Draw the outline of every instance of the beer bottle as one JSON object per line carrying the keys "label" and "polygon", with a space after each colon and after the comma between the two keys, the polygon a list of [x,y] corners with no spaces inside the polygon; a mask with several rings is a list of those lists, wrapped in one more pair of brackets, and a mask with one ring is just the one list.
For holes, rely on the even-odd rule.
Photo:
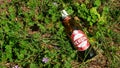
{"label": "beer bottle", "polygon": [[69,15],[68,14],[65,10],[63,10],[61,11],[62,17],[62,22],[65,28],[66,33],[67,35],[71,40],[71,41],[73,44],[75,48],[76,50],[77,48],[78,59],[81,61],[87,61],[85,60],[90,59],[96,55],[96,53],[92,46],[90,44],[88,39],[86,35],[82,30],[81,25],[80,27],[79,23],[78,23],[73,19],[75,18],[73,18]]}

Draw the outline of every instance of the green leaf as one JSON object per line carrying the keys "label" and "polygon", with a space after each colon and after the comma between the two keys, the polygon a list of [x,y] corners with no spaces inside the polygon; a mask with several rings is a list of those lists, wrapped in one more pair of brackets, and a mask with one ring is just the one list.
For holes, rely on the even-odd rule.
{"label": "green leaf", "polygon": [[24,54],[20,53],[22,54],[19,54],[18,59],[22,60],[24,58]]}
{"label": "green leaf", "polygon": [[102,32],[98,31],[96,33],[96,38],[99,39],[97,38],[101,37],[101,33]]}
{"label": "green leaf", "polygon": [[10,14],[11,13],[15,13],[15,9],[14,6],[9,6],[8,10]]}
{"label": "green leaf", "polygon": [[21,40],[20,43],[20,47],[23,48],[28,48],[27,45],[29,45],[27,41]]}
{"label": "green leaf", "polygon": [[36,2],[38,1],[33,0],[29,0],[27,3],[28,6],[32,8],[32,9],[36,7],[38,3]]}
{"label": "green leaf", "polygon": [[57,19],[56,15],[54,14],[52,17],[52,22],[55,22]]}
{"label": "green leaf", "polygon": [[6,61],[8,59],[5,54],[2,54],[2,59],[1,57],[2,61]]}
{"label": "green leaf", "polygon": [[64,27],[60,27],[62,28],[59,28],[58,32],[57,30],[57,35],[63,35]]}
{"label": "green leaf", "polygon": [[16,13],[15,8],[14,6],[9,6],[8,10],[9,12],[10,19],[15,20],[15,11]]}
{"label": "green leaf", "polygon": [[104,25],[106,22],[106,17],[102,17],[104,16],[100,17],[100,18],[98,22],[99,25]]}
{"label": "green leaf", "polygon": [[62,64],[58,63],[52,68],[60,68],[60,65]]}
{"label": "green leaf", "polygon": [[52,9],[50,9],[49,8],[48,13],[52,15],[53,14],[54,14]]}
{"label": "green leaf", "polygon": [[81,4],[81,9],[82,7],[81,11],[82,10],[86,13],[88,13],[89,12],[85,4]]}
{"label": "green leaf", "polygon": [[99,26],[100,25],[103,25],[107,23],[107,16],[106,16],[108,13],[109,12],[109,8],[108,7],[104,7],[103,10],[102,14],[98,21]]}
{"label": "green leaf", "polygon": [[10,30],[9,26],[6,24],[3,28],[5,32],[9,32]]}
{"label": "green leaf", "polygon": [[5,49],[6,47],[6,52],[8,53],[12,53],[12,47],[10,45],[6,45]]}
{"label": "green leaf", "polygon": [[99,7],[101,4],[101,0],[95,0],[94,6],[95,5],[97,7]]}
{"label": "green leaf", "polygon": [[71,55],[71,58],[75,58],[76,54],[74,51]]}
{"label": "green leaf", "polygon": [[102,15],[104,15],[108,14],[109,10],[109,9],[106,5],[103,9]]}
{"label": "green leaf", "polygon": [[43,34],[46,30],[45,26],[41,24],[38,24],[39,27],[42,33],[43,31]]}
{"label": "green leaf", "polygon": [[36,16],[37,19],[41,20],[45,19],[44,18],[43,14],[38,14],[40,15]]}
{"label": "green leaf", "polygon": [[93,22],[89,22],[90,26],[93,26]]}
{"label": "green leaf", "polygon": [[30,68],[38,68],[36,64],[35,63],[31,63],[30,66]]}
{"label": "green leaf", "polygon": [[28,24],[29,26],[33,26],[34,24],[34,22],[28,22]]}
{"label": "green leaf", "polygon": [[6,53],[6,58],[9,58],[10,61],[12,61],[12,47],[9,45],[8,44],[5,48],[7,49],[5,49]]}
{"label": "green leaf", "polygon": [[78,8],[78,16],[84,19],[88,19],[87,18],[89,14],[89,8],[88,10],[85,4],[82,4],[76,8]]}
{"label": "green leaf", "polygon": [[95,7],[94,7],[90,9],[90,12],[91,16],[97,15],[98,18],[100,18],[100,14],[97,12],[97,8]]}
{"label": "green leaf", "polygon": [[88,16],[87,20],[88,22],[91,21],[91,16]]}
{"label": "green leaf", "polygon": [[65,65],[65,68],[71,68],[71,62],[70,64],[67,60],[64,65]]}
{"label": "green leaf", "polygon": [[45,19],[45,23],[50,23],[50,20],[47,16]]}
{"label": "green leaf", "polygon": [[66,10],[68,13],[69,14],[73,14],[74,11],[73,10],[71,6],[70,6],[66,8]]}

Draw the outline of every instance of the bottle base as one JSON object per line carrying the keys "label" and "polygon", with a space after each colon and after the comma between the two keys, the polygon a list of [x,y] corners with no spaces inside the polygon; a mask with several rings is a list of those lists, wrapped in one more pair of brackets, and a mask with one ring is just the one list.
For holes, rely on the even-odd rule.
{"label": "bottle base", "polygon": [[96,53],[94,49],[90,46],[87,50],[83,51],[79,51],[77,52],[78,58],[78,60],[82,62],[85,61],[86,61],[96,56]]}

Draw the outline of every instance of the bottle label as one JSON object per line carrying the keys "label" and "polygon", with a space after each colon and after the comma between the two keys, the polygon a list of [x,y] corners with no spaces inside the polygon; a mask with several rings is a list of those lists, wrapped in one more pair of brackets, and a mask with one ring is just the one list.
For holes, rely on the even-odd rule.
{"label": "bottle label", "polygon": [[86,35],[84,34],[85,33],[80,30],[74,30],[71,36],[71,38],[75,48],[79,51],[83,51],[87,49],[90,45]]}

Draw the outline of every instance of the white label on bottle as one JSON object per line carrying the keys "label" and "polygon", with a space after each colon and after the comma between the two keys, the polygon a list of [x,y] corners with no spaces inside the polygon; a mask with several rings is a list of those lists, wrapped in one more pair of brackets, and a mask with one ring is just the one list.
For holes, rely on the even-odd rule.
{"label": "white label on bottle", "polygon": [[88,41],[87,36],[80,30],[74,30],[71,36],[72,41],[74,45],[77,50],[82,51],[86,50],[90,45]]}

